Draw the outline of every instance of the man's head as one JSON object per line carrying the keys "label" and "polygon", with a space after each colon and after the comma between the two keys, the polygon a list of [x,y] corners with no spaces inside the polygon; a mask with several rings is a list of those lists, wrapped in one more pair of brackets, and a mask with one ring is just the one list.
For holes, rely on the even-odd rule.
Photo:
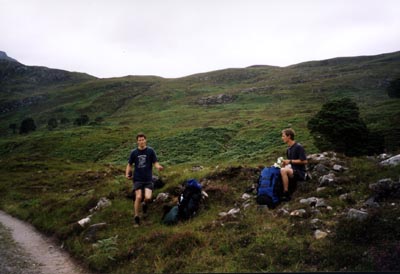
{"label": "man's head", "polygon": [[145,134],[144,133],[141,133],[137,134],[136,138],[138,147],[141,149],[145,148],[146,146],[147,139]]}
{"label": "man's head", "polygon": [[282,140],[286,143],[290,141],[293,141],[295,137],[295,133],[293,129],[289,128],[287,129],[282,130]]}

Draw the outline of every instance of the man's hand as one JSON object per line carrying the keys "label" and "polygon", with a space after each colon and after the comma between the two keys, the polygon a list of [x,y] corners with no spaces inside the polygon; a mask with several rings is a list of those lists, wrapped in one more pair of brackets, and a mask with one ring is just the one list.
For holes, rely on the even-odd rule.
{"label": "man's hand", "polygon": [[155,166],[158,171],[162,171],[164,168],[165,167],[161,166],[157,161],[154,166]]}
{"label": "man's hand", "polygon": [[282,163],[282,167],[284,167],[290,164],[290,160],[283,160]]}
{"label": "man's hand", "polygon": [[126,174],[125,177],[130,180],[132,179],[132,172],[130,172]]}

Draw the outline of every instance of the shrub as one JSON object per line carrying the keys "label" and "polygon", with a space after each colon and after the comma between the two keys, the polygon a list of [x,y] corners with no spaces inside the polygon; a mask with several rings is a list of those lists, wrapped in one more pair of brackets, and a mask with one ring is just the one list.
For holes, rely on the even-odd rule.
{"label": "shrub", "polygon": [[20,129],[20,134],[26,134],[32,131],[34,131],[36,130],[36,126],[34,120],[31,118],[27,118],[22,121]]}
{"label": "shrub", "polygon": [[58,125],[57,119],[53,118],[50,118],[48,121],[48,129],[51,130],[57,127]]}
{"label": "shrub", "polygon": [[391,98],[400,98],[400,78],[394,79],[396,80],[391,81],[387,89],[388,95]]}
{"label": "shrub", "polygon": [[75,119],[74,124],[80,126],[88,124],[89,120],[89,119],[88,115],[81,115],[80,117]]}
{"label": "shrub", "polygon": [[13,130],[13,134],[17,133],[16,132],[17,126],[17,124],[13,123],[9,125],[9,129],[12,129]]}
{"label": "shrub", "polygon": [[359,110],[356,103],[347,98],[336,100],[328,102],[322,106],[321,110],[312,118],[309,121],[307,126],[309,129],[315,141],[317,148],[323,151],[326,150],[333,150],[337,152],[343,153],[349,156],[354,156],[366,154],[366,144],[368,140],[368,134],[369,132],[365,124],[359,116]]}

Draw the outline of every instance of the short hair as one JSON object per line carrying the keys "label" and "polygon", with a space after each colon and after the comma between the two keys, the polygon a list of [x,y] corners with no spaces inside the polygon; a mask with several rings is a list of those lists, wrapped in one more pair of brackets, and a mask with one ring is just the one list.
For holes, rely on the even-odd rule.
{"label": "short hair", "polygon": [[144,137],[142,138],[147,139],[145,134],[141,132],[136,135],[136,139],[137,141],[140,137]]}
{"label": "short hair", "polygon": [[282,133],[286,134],[285,135],[290,137],[292,141],[293,139],[294,141],[295,136],[295,132],[292,128],[289,128],[282,130]]}

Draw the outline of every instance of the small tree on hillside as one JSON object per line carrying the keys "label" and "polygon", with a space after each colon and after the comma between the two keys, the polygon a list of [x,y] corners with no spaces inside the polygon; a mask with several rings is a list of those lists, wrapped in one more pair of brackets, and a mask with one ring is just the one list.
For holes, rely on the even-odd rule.
{"label": "small tree on hillside", "polygon": [[81,115],[80,117],[75,119],[74,124],[80,126],[88,124],[89,120],[89,119],[88,115]]}
{"label": "small tree on hillside", "polygon": [[56,118],[50,118],[48,121],[48,129],[51,130],[57,127],[58,126],[58,122]]}
{"label": "small tree on hillside", "polygon": [[23,120],[20,127],[20,134],[26,134],[32,131],[34,131],[36,130],[36,126],[34,120],[31,118],[27,118]]}
{"label": "small tree on hillside", "polygon": [[17,126],[17,124],[13,123],[9,125],[9,128],[13,130],[13,134],[17,133],[16,132]]}
{"label": "small tree on hillside", "polygon": [[67,124],[70,122],[68,118],[64,117],[63,116],[60,120],[60,124],[64,124],[62,125]]}
{"label": "small tree on hillside", "polygon": [[356,103],[347,98],[345,98],[328,102],[322,106],[321,110],[312,118],[308,121],[308,127],[315,141],[315,145],[321,150],[332,150],[343,153],[349,156],[354,156],[366,154],[367,150],[368,136],[369,132],[365,124],[359,116],[359,110]]}
{"label": "small tree on hillside", "polygon": [[392,81],[391,81],[387,89],[388,95],[391,98],[400,98],[400,78],[399,78]]}

